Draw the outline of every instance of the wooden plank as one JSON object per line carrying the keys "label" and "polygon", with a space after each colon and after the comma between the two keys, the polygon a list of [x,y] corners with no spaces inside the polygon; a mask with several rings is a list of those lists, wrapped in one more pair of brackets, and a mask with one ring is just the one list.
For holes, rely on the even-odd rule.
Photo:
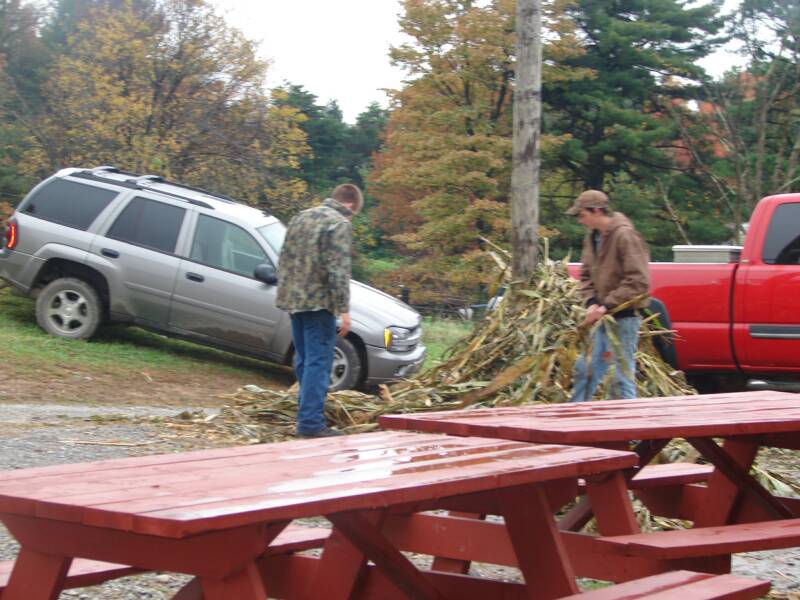
{"label": "wooden plank", "polygon": [[[529,600],[530,596],[524,584],[506,582],[455,574],[440,573],[423,570],[422,575],[427,579],[448,598],[457,598],[461,600]],[[262,563],[262,574],[269,588],[276,598],[303,598],[303,587],[297,585],[314,579],[320,562],[317,558],[302,556],[281,557]],[[408,600],[407,596],[399,590],[373,565],[368,565],[364,584],[357,596],[361,600]]]}
{"label": "wooden plank", "polygon": [[668,463],[648,465],[640,469],[629,482],[629,487],[634,490],[680,484],[707,482],[714,470],[713,465],[678,462]]}
{"label": "wooden plank", "polygon": [[792,517],[792,511],[786,507],[749,474],[748,471],[758,451],[758,444],[750,440],[732,439],[726,440],[724,450],[711,439],[688,437],[687,441],[712,462],[724,478],[716,475],[709,483],[709,489],[714,492],[709,495],[717,504],[708,507],[707,514],[699,515],[696,525],[700,526],[727,523],[735,501],[740,492],[747,493],[756,503],[773,517],[783,518]]}
{"label": "wooden plank", "polygon": [[666,559],[708,556],[792,547],[800,545],[800,519],[788,519],[783,520],[669,531],[661,531],[631,535],[595,538],[594,542],[600,548],[605,548],[610,552],[620,553],[631,556],[640,556],[658,559]]}
{"label": "wooden plank", "polygon": [[679,570],[640,579],[600,589],[593,590],[567,597],[560,600],[638,600],[642,599],[659,600],[744,600],[758,597],[769,591],[770,583],[762,581],[729,575],[715,575]]}
{"label": "wooden plank", "polygon": [[506,528],[517,559],[518,565],[529,588],[531,598],[557,598],[577,591],[574,572],[554,520],[547,498],[540,487],[524,487],[504,490],[498,493],[503,499]]}
{"label": "wooden plank", "polygon": [[726,574],[699,581],[683,586],[679,589],[672,592],[666,591],[648,596],[648,600],[747,600],[761,597],[768,592],[771,586],[769,582],[749,579]]}
{"label": "wooden plank", "polygon": [[439,590],[426,579],[415,566],[380,533],[365,515],[359,512],[351,512],[328,515],[329,520],[334,524],[336,531],[340,531],[349,541],[369,558],[395,586],[411,598],[423,600],[441,600],[443,597]]}
{"label": "wooden plank", "polygon": [[712,575],[683,570],[678,570],[638,579],[604,588],[597,589],[566,597],[559,600],[635,600],[639,598],[646,598],[649,594],[672,589],[685,584],[710,578]]}
{"label": "wooden plank", "polygon": [[533,442],[578,444],[637,439],[641,440],[693,436],[717,436],[789,432],[800,431],[800,398],[794,394],[779,392],[744,392],[746,393],[659,398],[643,400],[621,400],[494,409],[486,409],[406,415],[386,415],[380,418],[381,425],[390,429],[409,429],[458,435],[478,435]]}
{"label": "wooden plank", "polygon": [[3,593],[3,600],[56,600],[59,596],[71,562],[71,558],[54,554],[39,552],[23,547],[20,551],[6,587]]}
{"label": "wooden plank", "polygon": [[[168,473],[155,476],[142,486],[120,489],[112,472],[95,484],[95,489],[89,494],[64,495],[50,477],[46,491],[27,507],[15,506],[10,492],[0,483],[0,493],[10,494],[0,498],[0,511],[29,513],[35,509],[38,515],[59,520],[79,520],[91,525],[121,528],[176,537],[211,528],[226,528],[264,520],[294,518],[353,508],[371,508],[378,496],[384,506],[531,482],[572,477],[631,465],[636,460],[632,454],[592,448],[541,446],[491,440],[422,436],[429,448],[427,460],[415,454],[409,458],[397,446],[386,452],[372,450],[362,459],[353,449],[327,457],[327,462],[295,462],[290,454],[284,456],[283,466],[262,471],[239,467],[227,470],[225,461],[219,462],[215,471],[190,484],[172,481]],[[70,489],[79,484],[83,477],[71,474],[63,484]],[[489,448],[484,452],[471,452],[476,448]],[[438,454],[433,448],[442,440]],[[382,461],[375,454],[384,454]]]}

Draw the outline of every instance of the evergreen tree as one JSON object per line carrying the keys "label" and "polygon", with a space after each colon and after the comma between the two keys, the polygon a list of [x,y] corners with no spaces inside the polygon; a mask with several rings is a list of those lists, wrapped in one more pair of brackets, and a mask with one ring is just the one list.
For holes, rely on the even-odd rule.
{"label": "evergreen tree", "polygon": [[686,94],[686,87],[679,80],[699,80],[705,74],[696,61],[712,52],[721,39],[712,37],[721,28],[721,19],[717,15],[721,2],[717,0],[691,9],[682,0],[576,0],[569,10],[579,29],[585,52],[565,60],[569,66],[591,69],[595,76],[568,83],[552,82],[544,86],[544,97],[547,104],[545,126],[552,133],[569,135],[571,139],[557,150],[552,157],[585,187],[603,189],[609,182],[609,177],[624,172],[635,181],[644,181],[673,166],[670,149],[678,135],[671,120],[664,117],[663,100]]}

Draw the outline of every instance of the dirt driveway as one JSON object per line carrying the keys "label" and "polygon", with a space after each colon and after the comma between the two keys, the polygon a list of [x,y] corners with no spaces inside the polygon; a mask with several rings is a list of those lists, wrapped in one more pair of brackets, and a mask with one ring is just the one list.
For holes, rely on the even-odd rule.
{"label": "dirt driveway", "polygon": [[[0,403],[67,403],[123,405],[136,404],[150,404],[180,406],[216,406],[224,403],[223,395],[234,393],[240,387],[250,384],[269,389],[286,389],[293,383],[291,369],[277,365],[247,361],[245,370],[240,359],[236,371],[219,368],[219,364],[198,365],[194,370],[174,370],[158,368],[129,371],[118,369],[111,371],[92,366],[78,367],[74,364],[55,364],[33,369],[24,364],[7,363],[0,366]],[[223,360],[237,361],[237,357],[232,356]]]}

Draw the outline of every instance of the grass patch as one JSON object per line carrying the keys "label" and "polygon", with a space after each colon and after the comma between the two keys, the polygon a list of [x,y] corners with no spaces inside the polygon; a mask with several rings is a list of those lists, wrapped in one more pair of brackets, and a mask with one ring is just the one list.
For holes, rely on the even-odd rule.
{"label": "grass patch", "polygon": [[255,372],[262,374],[265,366],[264,362],[169,338],[134,327],[103,326],[92,340],[70,340],[47,335],[36,325],[35,304],[31,299],[14,296],[8,289],[0,289],[0,362],[12,362],[18,369],[40,373],[49,373],[68,367],[84,367],[101,368],[109,374],[143,370],[188,371],[196,370],[201,363],[204,370],[244,375]]}
{"label": "grass patch", "polygon": [[423,341],[429,351],[423,368],[428,368],[440,363],[446,350],[461,339],[471,333],[474,323],[452,319],[444,319],[425,317],[423,321]]}

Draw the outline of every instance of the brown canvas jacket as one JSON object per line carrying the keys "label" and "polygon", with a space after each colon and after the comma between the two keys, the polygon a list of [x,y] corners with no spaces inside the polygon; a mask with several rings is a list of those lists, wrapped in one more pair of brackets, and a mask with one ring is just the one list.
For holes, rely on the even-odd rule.
{"label": "brown canvas jacket", "polygon": [[[581,291],[588,304],[601,304],[612,309],[644,293],[649,292],[650,287],[649,262],[650,256],[647,244],[626,216],[618,212],[614,212],[609,230],[601,235],[597,255],[595,255],[591,239],[591,231],[584,239],[582,254],[581,281]],[[645,298],[635,304],[632,308],[645,308],[650,300]]]}

